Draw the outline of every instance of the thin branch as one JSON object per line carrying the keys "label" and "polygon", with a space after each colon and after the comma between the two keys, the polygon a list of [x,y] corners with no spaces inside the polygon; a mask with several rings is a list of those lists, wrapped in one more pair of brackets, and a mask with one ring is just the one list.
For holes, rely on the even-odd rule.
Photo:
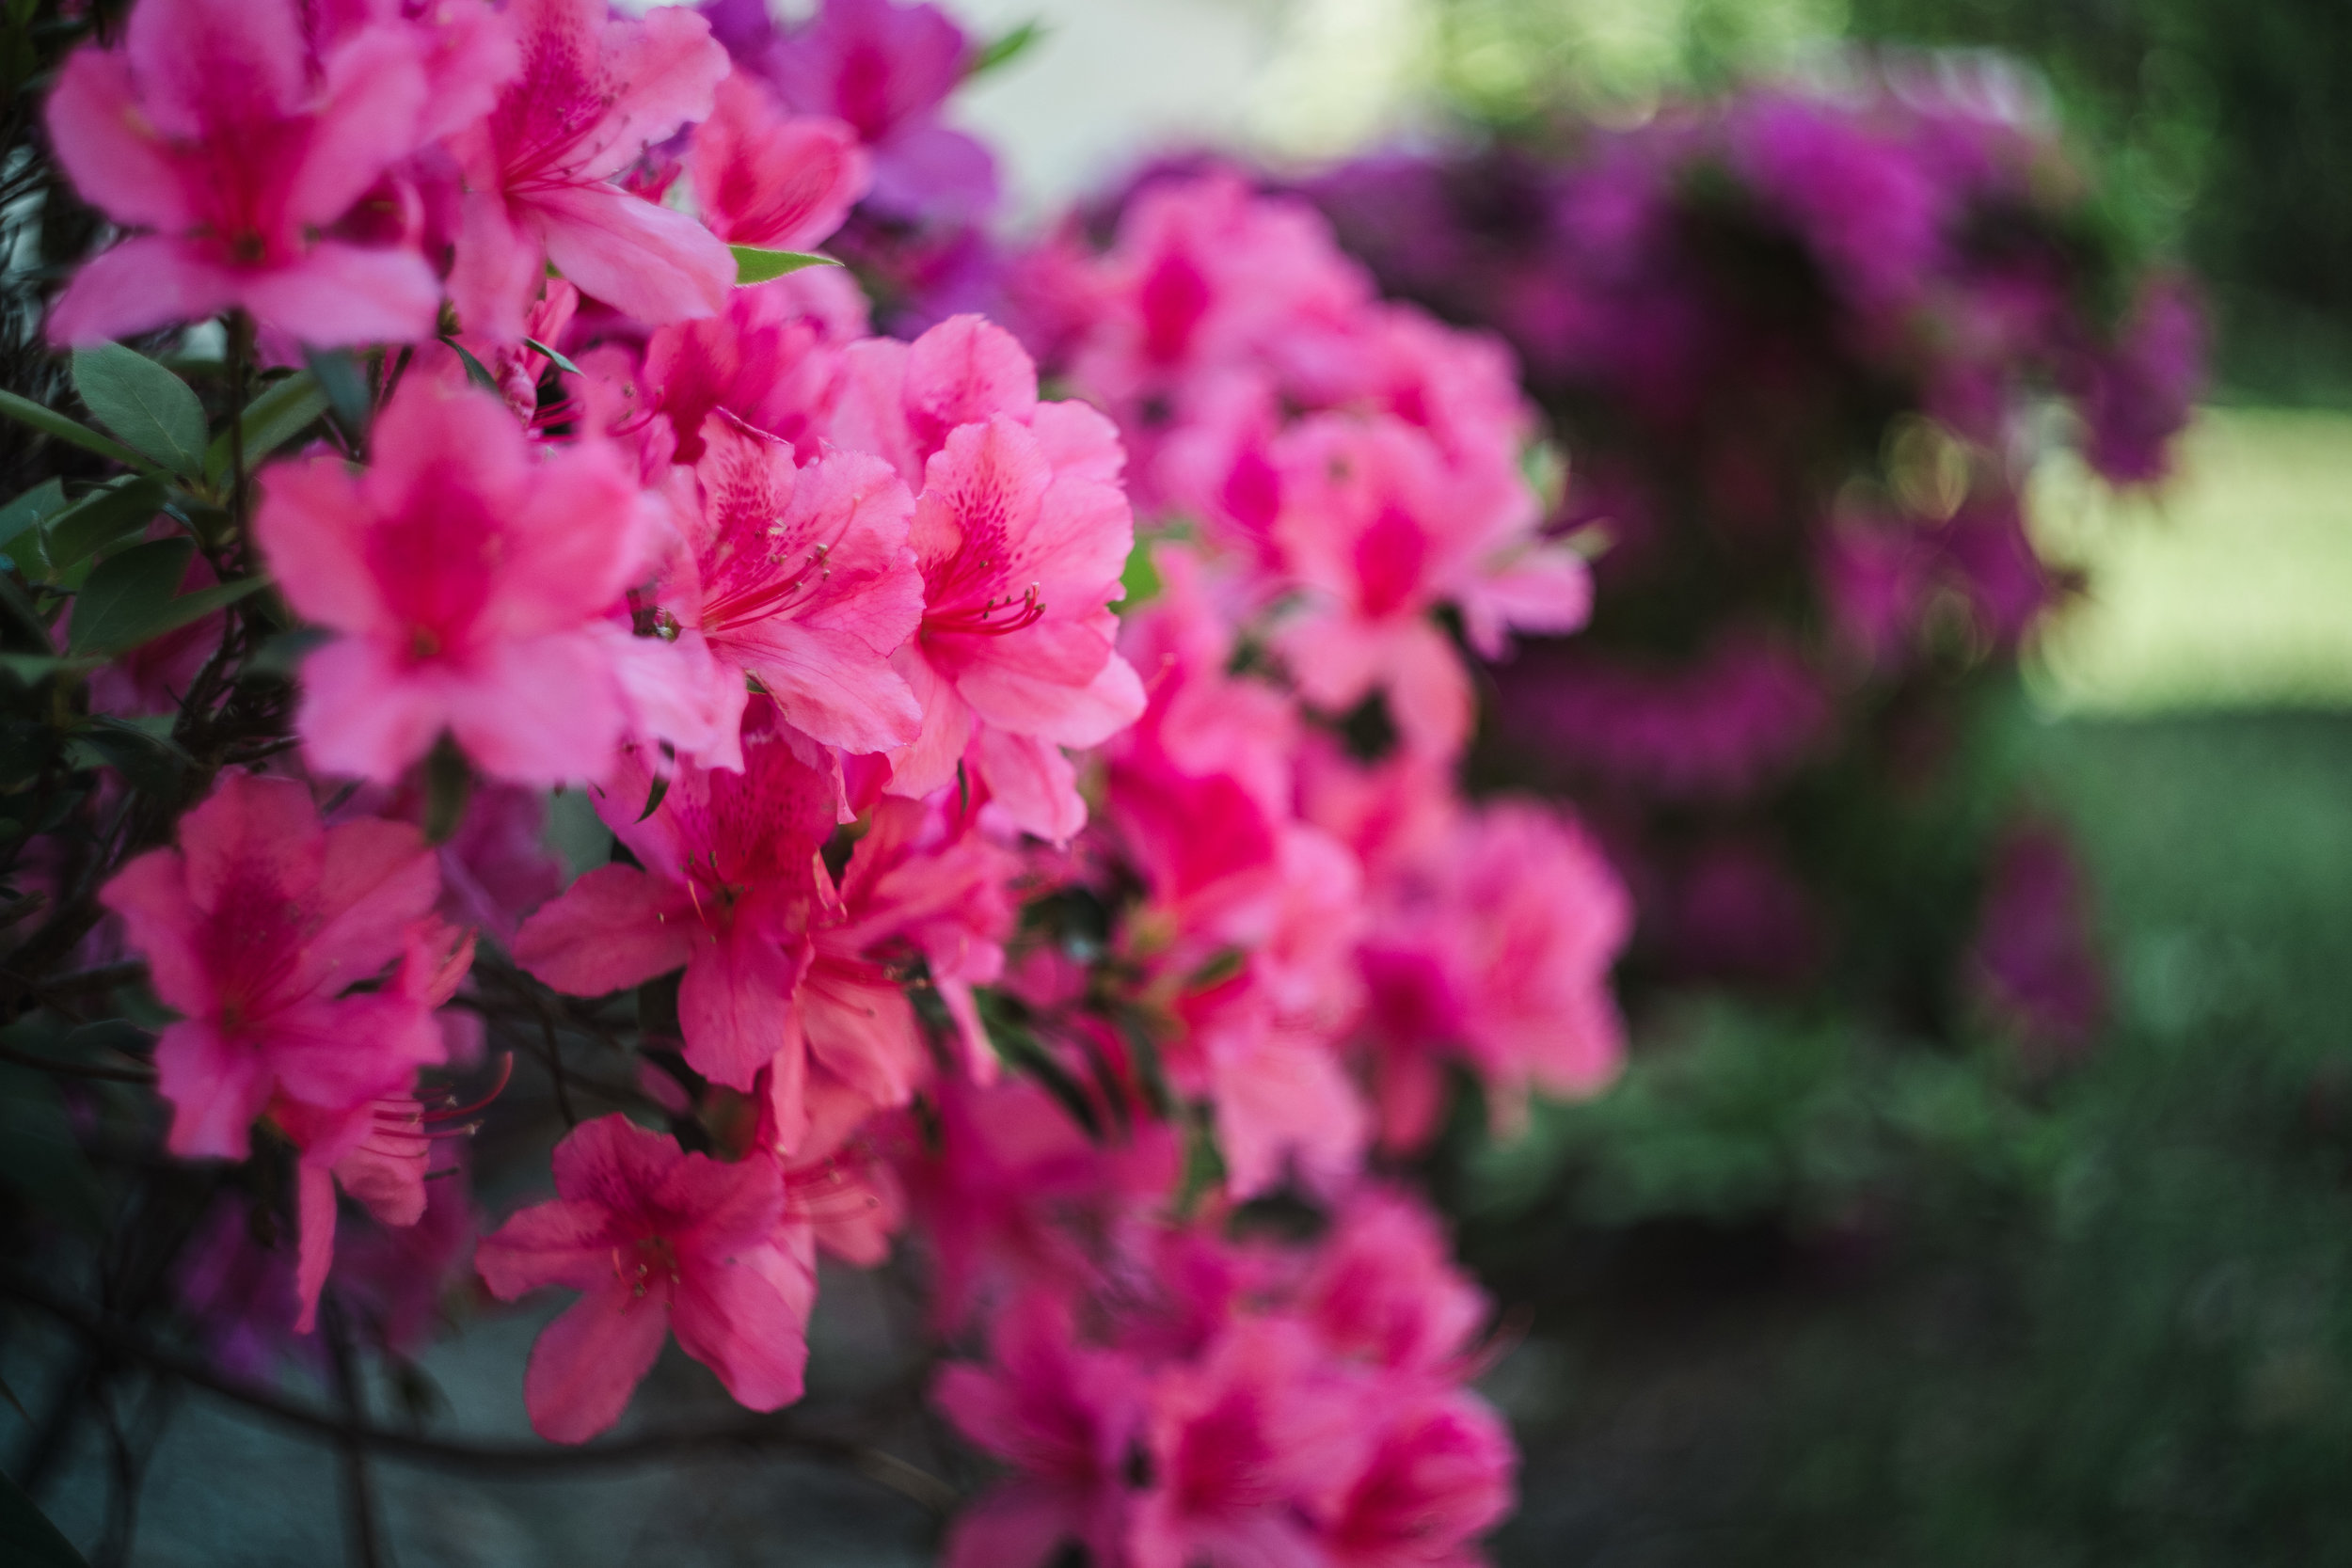
{"label": "thin branch", "polygon": [[284,1427],[336,1441],[357,1444],[387,1459],[461,1472],[497,1472],[517,1477],[565,1475],[598,1467],[679,1461],[699,1453],[742,1449],[785,1451],[853,1469],[935,1513],[950,1508],[959,1495],[947,1482],[893,1455],[854,1441],[799,1431],[771,1418],[753,1418],[695,1429],[650,1433],[574,1447],[443,1438],[383,1428],[319,1409],[226,1373],[9,1270],[0,1274],[0,1292],[47,1312],[109,1355],[139,1364],[230,1401]]}
{"label": "thin branch", "polygon": [[[342,1498],[346,1514],[346,1531],[352,1560],[360,1568],[384,1568],[385,1562],[377,1500],[364,1444],[348,1433],[339,1439]],[[321,1328],[326,1339],[338,1402],[344,1418],[356,1427],[365,1423],[366,1414],[352,1342],[340,1304],[330,1292],[320,1302]]]}

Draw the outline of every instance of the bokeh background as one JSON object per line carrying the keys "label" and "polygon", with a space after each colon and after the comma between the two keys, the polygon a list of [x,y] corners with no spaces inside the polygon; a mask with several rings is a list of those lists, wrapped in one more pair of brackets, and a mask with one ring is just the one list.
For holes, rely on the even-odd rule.
{"label": "bokeh background", "polygon": [[[1890,1040],[1823,986],[1784,995],[1695,982],[1651,988],[1635,1012],[1635,1065],[1610,1096],[1547,1114],[1516,1144],[1452,1150],[1437,1169],[1468,1254],[1513,1308],[1486,1390],[1513,1415],[1525,1449],[1521,1513],[1495,1544],[1509,1563],[2296,1564],[2352,1560],[2352,9],[2338,0],[953,0],[977,37],[1040,21],[1041,40],[965,93],[960,118],[999,149],[1015,210],[1039,222],[1167,153],[1227,149],[1295,180],[1372,148],[1431,148],[1569,121],[1616,130],[1758,80],[1831,84],[1870,50],[2000,51],[2095,178],[2103,233],[2194,273],[2212,318],[2212,379],[2163,486],[2119,495],[2063,454],[2030,475],[2028,523],[2045,558],[2081,570],[2083,591],[2029,638],[2017,677],[1975,709],[1962,790],[2027,800],[2073,847],[2105,998],[2093,1034],[2053,1058],[1990,1029]],[[601,1480],[393,1482],[403,1562],[920,1561],[923,1527],[846,1480],[748,1459]],[[157,1465],[139,1560],[292,1562],[332,1557],[331,1457],[198,1412]],[[512,1321],[469,1337],[429,1367],[461,1414],[513,1427],[512,1370],[535,1323]],[[812,1368],[887,1363],[890,1325],[833,1282]],[[97,1516],[105,1456],[93,1448],[57,1511]],[[270,1475],[274,1511],[240,1501],[252,1476]]]}

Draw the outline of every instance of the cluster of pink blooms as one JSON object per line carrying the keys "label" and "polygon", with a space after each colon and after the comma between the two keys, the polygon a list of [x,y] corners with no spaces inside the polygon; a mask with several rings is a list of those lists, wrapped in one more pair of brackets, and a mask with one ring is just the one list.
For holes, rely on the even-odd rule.
{"label": "cluster of pink blooms", "polygon": [[[859,201],[920,208],[983,180],[986,161],[937,115],[972,52],[932,8],[840,0],[784,36],[738,7],[612,13],[603,0],[140,0],[120,40],[74,55],[49,103],[51,133],[78,187],[130,235],[84,268],[55,307],[52,337],[72,345],[242,311],[267,355],[358,345],[375,393],[364,442],[282,458],[260,471],[249,557],[319,638],[298,669],[297,749],[262,773],[230,772],[103,895],[174,1022],[154,1050],[172,1154],[234,1160],[291,1145],[299,1177],[298,1327],[328,1291],[415,1329],[383,1266],[335,1255],[338,1189],[394,1232],[443,1215],[407,1258],[414,1293],[471,1238],[470,1210],[425,1182],[453,1171],[437,1073],[483,1059],[484,946],[504,979],[580,999],[675,983],[675,1022],[643,1010],[641,1111],[580,1121],[554,1151],[554,1198],[508,1216],[471,1255],[492,1295],[580,1291],[538,1338],[524,1381],[533,1425],[568,1443],[611,1428],[669,1338],[755,1410],[800,1398],[819,1255],[872,1266],[908,1227],[928,1259],[940,1328],[988,1346],[938,1386],[954,1422],[1014,1472],[959,1528],[958,1562],[1028,1564],[1077,1541],[1104,1564],[1456,1564],[1508,1507],[1512,1451],[1497,1417],[1465,1390],[1487,1305],[1448,1264],[1436,1220],[1374,1166],[1427,1147],[1466,1083],[1507,1129],[1532,1094],[1590,1094],[1622,1054],[1607,974],[1629,927],[1625,895],[1574,822],[1534,801],[1469,801],[1454,778],[1477,712],[1470,657],[1582,623],[1590,587],[1520,466],[1533,423],[1504,349],[1381,300],[1310,211],[1215,176],[1152,190],[1101,256],[1061,240],[1020,261],[1021,322],[1076,397],[1044,399],[1030,347],[977,315],[951,316],[907,341],[870,335],[866,296],[837,266],[737,286],[738,263],[825,243]],[[538,843],[548,790],[585,790],[617,848],[566,887]],[[1248,1204],[1285,1194],[1326,1216],[1314,1240],[1268,1241]],[[417,826],[455,765],[474,781],[462,820],[437,844]],[[244,1276],[226,1261],[187,1285],[199,1310]]]}

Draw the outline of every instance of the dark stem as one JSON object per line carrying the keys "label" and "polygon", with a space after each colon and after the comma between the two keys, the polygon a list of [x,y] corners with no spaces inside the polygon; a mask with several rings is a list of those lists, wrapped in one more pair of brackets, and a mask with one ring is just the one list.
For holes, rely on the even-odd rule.
{"label": "dark stem", "polygon": [[322,1410],[225,1373],[11,1270],[0,1273],[0,1292],[56,1317],[109,1357],[136,1363],[221,1397],[281,1426],[311,1435],[355,1443],[379,1457],[462,1473],[557,1477],[596,1467],[677,1461],[708,1451],[770,1449],[846,1466],[936,1513],[951,1507],[958,1494],[946,1482],[901,1459],[858,1442],[797,1430],[771,1418],[755,1418],[696,1429],[649,1433],[575,1447],[438,1438],[380,1427]]}
{"label": "dark stem", "polygon": [[349,1560],[360,1568],[387,1568],[389,1558],[383,1547],[378,1507],[365,1445],[352,1433],[366,1423],[365,1404],[350,1334],[339,1302],[329,1293],[320,1303],[320,1324],[329,1354],[338,1404],[352,1430],[338,1435]]}

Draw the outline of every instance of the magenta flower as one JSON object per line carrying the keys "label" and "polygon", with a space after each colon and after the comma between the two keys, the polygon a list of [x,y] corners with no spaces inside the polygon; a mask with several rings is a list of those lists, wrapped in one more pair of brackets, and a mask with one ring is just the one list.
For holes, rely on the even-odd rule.
{"label": "magenta flower", "polygon": [[833,118],[784,115],[758,83],[739,71],[720,81],[713,114],[695,130],[687,166],[705,224],[729,244],[804,251],[835,233],[871,181],[870,162],[851,127]]}
{"label": "magenta flower", "polygon": [[872,203],[899,216],[978,217],[994,204],[996,173],[986,148],[939,119],[943,103],[966,73],[971,50],[961,29],[935,5],[901,5],[893,0],[824,0],[813,21],[778,41],[755,67],[764,65],[786,103],[801,114],[828,116],[850,125],[872,155]]}
{"label": "magenta flower", "polygon": [[533,1429],[551,1441],[580,1443],[612,1426],[672,1331],[684,1351],[715,1371],[736,1400],[754,1410],[773,1410],[801,1397],[806,1352],[805,1328],[817,1288],[805,1227],[781,1226],[785,1199],[777,1166],[764,1156],[731,1164],[680,1150],[675,1141],[612,1115],[577,1126],[554,1150],[557,1198],[516,1213],[477,1248],[476,1264],[492,1293],[508,1302],[548,1284],[581,1291],[582,1296],[541,1333],[525,1370],[525,1396]]}
{"label": "magenta flower", "polygon": [[762,701],[746,716],[741,772],[716,771],[680,761],[657,811],[640,819],[654,779],[647,762],[635,751],[625,753],[601,796],[597,808],[644,867],[615,864],[591,871],[525,922],[516,942],[516,960],[537,977],[569,995],[602,995],[684,968],[678,1006],[686,1058],[706,1079],[748,1092],[761,1069],[783,1056],[779,1136],[790,1149],[808,1127],[799,1098],[804,1045],[792,1000],[811,956],[809,930],[815,906],[834,901],[833,879],[817,853],[834,831],[838,786],[807,742],[782,726],[771,705]]}
{"label": "magenta flower", "polygon": [[375,819],[324,828],[307,788],[292,781],[231,773],[180,821],[177,847],[154,849],[128,863],[102,891],[102,902],[123,920],[130,946],[146,958],[156,995],[183,1016],[162,1033],[155,1053],[160,1092],[174,1107],[167,1147],[180,1157],[246,1158],[250,1124],[277,1101],[340,1117],[367,1114],[378,1100],[406,1092],[418,1067],[442,1059],[443,1042],[427,1001],[398,982],[355,995],[352,987],[378,979],[408,952],[414,927],[427,922],[438,890],[434,857],[413,827]]}
{"label": "magenta flower", "polygon": [[732,744],[746,698],[746,676],[772,698],[783,720],[822,743],[854,753],[884,752],[915,739],[923,713],[891,658],[914,633],[923,615],[923,580],[906,541],[914,502],[888,464],[865,453],[840,451],[797,469],[790,448],[721,415],[706,423],[703,452],[693,470],[700,504],[684,519],[686,546],[661,595],[661,606],[707,642],[728,696],[721,705],[725,744],[707,761],[724,768],[740,762]]}
{"label": "magenta flower", "polygon": [[1283,506],[1275,532],[1288,567],[1307,591],[1306,603],[1278,630],[1277,641],[1304,696],[1325,708],[1342,713],[1375,690],[1383,692],[1399,733],[1413,749],[1450,755],[1468,736],[1474,705],[1467,670],[1429,614],[1441,602],[1458,606],[1472,647],[1489,658],[1504,652],[1509,629],[1565,632],[1582,624],[1590,604],[1589,576],[1576,553],[1535,537],[1536,497],[1511,469],[1449,465],[1427,435],[1389,415],[1365,419],[1330,415],[1303,420],[1279,444]]}
{"label": "magenta flower", "polygon": [[1330,1568],[1471,1568],[1485,1560],[1473,1543],[1512,1512],[1517,1455],[1508,1430],[1491,1407],[1465,1390],[1407,1386],[1367,1403],[1377,1413],[1372,1452],[1336,1505],[1320,1521],[1319,1544]]}
{"label": "magenta flower", "polygon": [[1121,575],[1132,542],[1132,515],[1118,483],[1121,451],[1109,421],[1079,404],[1038,402],[1034,363],[1003,330],[968,315],[939,325],[911,345],[871,340],[850,350],[850,379],[834,425],[836,441],[888,456],[920,489],[911,538],[926,584],[923,626],[898,661],[924,711],[918,738],[893,754],[892,792],[921,798],[947,785],[966,760],[985,782],[993,806],[1010,825],[1056,842],[1067,841],[1087,820],[1063,746],[1093,746],[1134,721],[1145,705],[1135,673],[1114,650]]}
{"label": "magenta flower", "polygon": [[1349,1197],[1337,1215],[1300,1287],[1300,1306],[1331,1350],[1372,1365],[1410,1373],[1438,1374],[1459,1370],[1491,1307],[1480,1289],[1452,1262],[1448,1239],[1436,1214],[1399,1191],[1367,1184]]}
{"label": "magenta flower", "polygon": [[712,315],[724,306],[736,265],[724,244],[695,221],[612,183],[653,144],[711,113],[714,89],[730,65],[701,17],[678,8],[657,8],[639,20],[614,17],[602,0],[515,0],[506,13],[515,25],[525,65],[485,119],[452,140],[465,173],[464,210],[449,290],[469,332],[498,341],[523,336],[522,315],[550,262],[584,293],[647,325]]}
{"label": "magenta flower", "polygon": [[797,459],[805,463],[821,454],[820,434],[832,417],[843,378],[842,347],[867,335],[866,304],[855,281],[843,269],[819,267],[732,292],[726,309],[714,318],[662,326],[647,341],[642,377],[650,406],[666,417],[675,436],[675,460],[691,464],[701,457],[703,422],[721,409],[752,427],[791,443]]}
{"label": "magenta flower", "polygon": [[1146,1376],[1129,1356],[1081,1345],[1069,1303],[1050,1294],[1033,1291],[1001,1311],[989,1338],[993,1366],[950,1365],[940,1376],[933,1400],[969,1440],[1018,1471],[962,1512],[955,1522],[945,1555],[946,1568],[1041,1568],[1067,1543],[1082,1545],[1092,1562],[1123,1561],[1130,1449],[1141,1433]]}
{"label": "magenta flower", "polygon": [[546,784],[601,777],[623,733],[628,710],[615,644],[629,641],[600,619],[636,572],[644,515],[633,478],[614,450],[590,441],[557,450],[534,449],[500,401],[479,390],[439,388],[420,377],[402,388],[374,425],[373,466],[356,474],[336,458],[318,457],[268,469],[256,532],[288,600],[300,613],[343,635],[305,660],[299,726],[310,756],[322,769],[390,783],[447,731],[484,772],[517,783]]}
{"label": "magenta flower", "polygon": [[58,157],[83,196],[121,226],[141,231],[84,266],[52,310],[47,332],[55,344],[85,344],[242,308],[264,325],[317,344],[413,341],[432,334],[440,291],[432,270],[414,249],[364,247],[328,232],[390,166],[406,158],[424,138],[428,81],[410,32],[394,25],[361,27],[314,54],[296,0],[144,0],[133,8],[120,49],[80,49],[65,65],[46,110]]}

